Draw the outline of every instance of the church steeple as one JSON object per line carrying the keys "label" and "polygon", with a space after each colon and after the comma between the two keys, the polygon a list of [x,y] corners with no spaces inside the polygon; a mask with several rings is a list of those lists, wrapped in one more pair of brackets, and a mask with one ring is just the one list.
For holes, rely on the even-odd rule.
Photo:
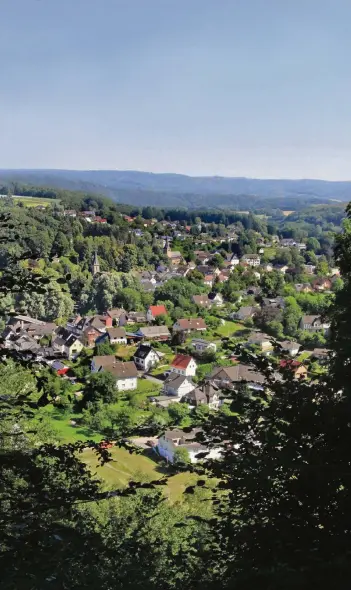
{"label": "church steeple", "polygon": [[94,276],[99,273],[100,273],[100,265],[97,254],[97,251],[95,251],[95,253],[92,266],[92,272],[93,276]]}

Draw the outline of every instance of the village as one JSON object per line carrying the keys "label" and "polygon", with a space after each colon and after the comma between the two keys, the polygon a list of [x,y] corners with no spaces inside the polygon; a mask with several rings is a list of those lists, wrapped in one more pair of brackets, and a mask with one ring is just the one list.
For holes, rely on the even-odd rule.
{"label": "village", "polygon": [[[320,269],[306,260],[303,266],[304,283],[287,281],[290,265],[267,260],[266,253],[278,250],[300,256],[306,252],[306,243],[273,235],[268,239],[257,234],[257,251],[239,256],[232,251],[225,256],[220,244],[237,242],[235,229],[225,228],[225,236],[217,238],[217,247],[210,249],[206,234],[191,236],[191,227],[183,223],[161,222],[168,234],[156,237],[162,248],[165,261],[154,268],[134,271],[135,278],[153,303],[142,309],[115,307],[93,315],[73,315],[62,325],[13,312],[7,319],[2,335],[3,348],[15,351],[25,357],[34,357],[41,367],[46,367],[73,389],[76,402],[82,405],[87,385],[93,375],[109,374],[112,378],[118,402],[122,407],[131,402],[139,418],[154,416],[154,425],[167,425],[167,430],[160,435],[133,439],[144,447],[148,446],[162,458],[173,463],[176,449],[185,448],[190,462],[197,462],[196,453],[205,449],[194,438],[200,422],[199,417],[207,412],[230,411],[232,396],[238,391],[258,392],[265,390],[265,377],[249,364],[241,363],[236,354],[236,349],[241,346],[251,353],[270,357],[278,379],[289,370],[293,379],[310,379],[316,371],[321,371],[329,352],[327,344],[329,323],[320,313],[304,313],[297,317],[291,294],[302,297],[307,294],[309,304],[333,294],[333,285],[340,280],[338,269],[324,264],[325,276],[321,276]],[[193,282],[202,286],[200,294],[192,294],[184,304],[184,316],[167,297],[157,299],[157,293],[171,285],[174,289]],[[63,215],[73,218],[83,217],[86,223],[106,223],[106,219],[95,215],[95,211],[64,210]],[[182,251],[173,247],[185,240],[194,242],[194,260],[187,262]],[[91,263],[90,271],[94,281],[102,275],[99,257],[95,250]],[[92,415],[97,414],[97,408],[90,405],[90,426],[99,431]],[[179,435],[179,426],[195,426],[188,435]],[[156,219],[138,223],[146,228],[158,223]],[[143,230],[130,228],[129,233],[141,238]],[[69,419],[71,426],[80,423],[73,414]],[[135,219],[125,216],[125,222],[134,226]],[[288,329],[293,315],[296,327]],[[61,396],[56,399],[59,408]]]}

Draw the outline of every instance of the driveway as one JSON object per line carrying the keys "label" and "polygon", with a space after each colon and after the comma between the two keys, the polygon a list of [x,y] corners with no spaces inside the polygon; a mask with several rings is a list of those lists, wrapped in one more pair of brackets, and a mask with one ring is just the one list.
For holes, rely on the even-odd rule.
{"label": "driveway", "polygon": [[163,381],[160,379],[154,377],[150,375],[146,375],[146,374],[144,375],[145,379],[146,379],[159,385],[163,385]]}

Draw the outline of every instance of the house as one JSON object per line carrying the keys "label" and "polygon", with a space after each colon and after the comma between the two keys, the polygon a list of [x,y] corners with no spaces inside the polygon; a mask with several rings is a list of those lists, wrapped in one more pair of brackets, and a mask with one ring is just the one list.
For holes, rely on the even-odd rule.
{"label": "house", "polygon": [[109,328],[107,329],[107,333],[110,344],[127,344],[126,332],[124,328],[122,327],[112,327],[114,328]]}
{"label": "house", "polygon": [[231,268],[233,268],[238,265],[239,265],[240,261],[237,255],[236,254],[232,254],[230,257],[230,254],[227,258],[227,262],[228,261]]}
{"label": "house", "polygon": [[40,351],[40,344],[32,337],[25,332],[13,332],[10,327],[6,328],[2,336],[4,343],[5,348],[10,349],[22,354],[31,358],[33,354],[37,355]]}
{"label": "house", "polygon": [[195,376],[197,367],[197,364],[194,359],[190,356],[186,355],[178,354],[174,359],[171,364],[170,368],[171,372],[181,375],[190,376]]}
{"label": "house", "polygon": [[167,258],[172,265],[180,265],[182,261],[182,255],[180,251],[173,251],[170,249],[168,237],[166,240],[166,244],[164,248],[164,252]]}
{"label": "house", "polygon": [[240,261],[241,264],[245,266],[249,266],[254,267],[260,266],[260,256],[256,254],[247,254],[243,255]]}
{"label": "house", "polygon": [[222,296],[221,293],[210,292],[208,296],[209,299],[212,304],[218,307],[222,306],[224,301]]}
{"label": "house", "polygon": [[288,370],[292,372],[294,376],[294,378],[299,379],[307,377],[308,372],[307,371],[306,367],[303,365],[298,361],[290,359],[284,359],[280,361],[279,366],[283,371]]}
{"label": "house", "polygon": [[191,341],[191,345],[194,349],[197,352],[201,354],[207,352],[216,352],[217,348],[216,342],[212,342],[204,340],[199,338],[196,338]]}
{"label": "house", "polygon": [[139,344],[138,348],[135,353],[133,357],[134,362],[139,370],[147,372],[158,363],[161,357],[158,352],[154,348],[149,345],[143,344]]}
{"label": "house", "polygon": [[204,277],[203,281],[204,285],[211,287],[212,287],[215,277],[213,274],[206,274]]}
{"label": "house", "polygon": [[279,343],[281,347],[282,351],[287,353],[291,356],[295,356],[298,354],[299,350],[302,346],[296,342],[286,340]]}
{"label": "house", "polygon": [[311,358],[313,358],[319,360],[327,360],[331,352],[329,349],[323,348],[316,348],[312,351]]}
{"label": "house", "polygon": [[191,391],[184,396],[181,401],[186,403],[192,406],[197,407],[201,405],[208,405],[209,409],[216,410],[220,407],[221,403],[219,393],[219,389],[212,384],[207,381],[205,384]]}
{"label": "house", "polygon": [[330,323],[324,322],[319,315],[306,315],[301,318],[299,326],[300,330],[305,330],[310,332],[323,331],[326,335],[328,332],[330,327]]}
{"label": "house", "polygon": [[139,336],[147,340],[166,340],[170,339],[170,334],[169,330],[167,326],[149,326],[145,327],[142,327],[135,333]]}
{"label": "house", "polygon": [[209,253],[201,250],[195,250],[194,254],[195,254],[196,259],[200,261],[201,264],[206,264],[210,259]]}
{"label": "house", "polygon": [[207,331],[207,326],[202,318],[192,318],[190,319],[181,319],[177,320],[173,326],[173,331],[179,331],[189,333],[193,331]]}
{"label": "house", "polygon": [[154,282],[150,280],[144,280],[146,281],[141,281],[141,285],[144,291],[148,293],[151,293],[155,291],[156,286]]}
{"label": "house", "polygon": [[284,274],[286,273],[289,267],[285,264],[275,264],[273,267],[273,269]]}
{"label": "house", "polygon": [[299,283],[297,283],[294,285],[297,292],[301,292],[305,293],[312,292],[312,288],[310,284],[309,283],[305,283],[301,284]]}
{"label": "house", "polygon": [[105,331],[101,332],[95,328],[91,327],[87,327],[84,331],[80,333],[80,338],[84,345],[85,346],[90,348],[95,346],[96,343],[101,337],[107,333]]}
{"label": "house", "polygon": [[147,321],[146,313],[142,311],[129,311],[127,314],[127,324],[144,323],[148,322]]}
{"label": "house", "polygon": [[214,448],[210,449],[203,444],[196,441],[196,436],[197,432],[200,432],[200,429],[194,429],[190,432],[186,433],[177,429],[166,430],[164,434],[159,437],[156,449],[158,453],[168,461],[172,463],[174,459],[175,452],[177,448],[185,448],[188,452],[191,463],[196,463],[202,459],[197,457],[198,453],[207,452],[206,458],[213,459],[218,459],[221,455],[221,450],[218,448]]}
{"label": "house", "polygon": [[77,358],[84,347],[82,340],[76,335],[70,332],[65,328],[60,328],[57,334],[52,343],[53,350],[59,352],[70,360]]}
{"label": "house", "polygon": [[[207,308],[211,307],[212,303],[209,298],[207,294],[204,294],[200,295],[193,295],[192,298],[193,303],[195,303],[198,307],[202,307]],[[212,285],[212,280],[211,283]]]}
{"label": "house", "polygon": [[123,361],[118,361],[114,355],[107,355],[103,356],[93,356],[91,367],[92,372],[100,372],[105,371],[110,373],[116,378],[116,387],[118,391],[133,390],[137,388],[137,382],[138,374],[136,366],[133,361],[121,362]]}
{"label": "house", "polygon": [[264,353],[269,354],[273,349],[273,345],[269,336],[261,332],[254,332],[249,336],[248,341],[247,341],[249,345],[253,345],[258,346],[261,352]]}
{"label": "house", "polygon": [[332,281],[328,278],[318,278],[312,282],[312,286],[315,291],[321,292],[326,290],[330,290],[332,286]]}
{"label": "house", "polygon": [[309,264],[305,264],[304,267],[304,271],[308,274],[314,274],[316,267],[315,265]]}
{"label": "house", "polygon": [[127,312],[122,308],[113,308],[109,310],[107,310],[106,315],[108,315],[112,320],[112,324],[118,326],[124,326],[127,322]]}
{"label": "house", "polygon": [[296,241],[294,239],[290,239],[291,238],[287,239],[281,239],[280,242],[280,246],[285,247],[295,247],[296,245]]}
{"label": "house", "polygon": [[151,305],[153,306],[149,306],[149,307],[146,314],[146,320],[150,322],[155,320],[155,318],[162,315],[163,316],[167,315],[167,311],[164,305]]}
{"label": "house", "polygon": [[262,269],[267,272],[272,272],[273,270],[273,265],[270,263],[266,263],[262,265]]}
{"label": "house", "polygon": [[77,217],[77,213],[76,210],[64,210],[63,213],[64,216],[70,217],[74,218]]}
{"label": "house", "polygon": [[208,379],[220,388],[228,388],[235,389],[240,383],[244,382],[252,389],[262,389],[265,382],[265,376],[248,365],[239,364],[226,367],[215,367],[208,377]]}
{"label": "house", "polygon": [[184,375],[179,375],[175,373],[170,373],[166,380],[165,379],[163,390],[166,395],[177,396],[175,397],[181,398],[188,393],[194,389],[195,389],[195,385],[191,379],[191,378]]}
{"label": "house", "polygon": [[257,312],[259,308],[251,306],[242,306],[238,311],[233,313],[232,315],[234,319],[237,319],[243,321],[254,317],[254,316]]}
{"label": "house", "polygon": [[262,301],[262,307],[267,307],[272,308],[283,309],[285,306],[285,301],[283,297],[278,297],[274,298],[263,298]]}

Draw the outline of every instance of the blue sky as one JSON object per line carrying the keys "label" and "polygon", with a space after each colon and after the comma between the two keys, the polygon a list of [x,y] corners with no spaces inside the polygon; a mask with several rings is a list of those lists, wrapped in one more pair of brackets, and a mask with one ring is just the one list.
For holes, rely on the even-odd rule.
{"label": "blue sky", "polygon": [[200,175],[351,179],[351,0],[0,0],[0,67],[1,77],[0,106],[0,168],[132,169]]}

